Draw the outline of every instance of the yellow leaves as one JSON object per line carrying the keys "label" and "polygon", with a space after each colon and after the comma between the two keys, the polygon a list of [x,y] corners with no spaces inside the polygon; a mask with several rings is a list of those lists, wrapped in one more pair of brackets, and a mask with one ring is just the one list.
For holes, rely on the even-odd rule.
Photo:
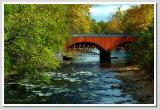
{"label": "yellow leaves", "polygon": [[122,22],[123,16],[119,10],[118,11],[118,12],[114,14],[116,15],[113,15],[112,20],[108,23],[106,27],[107,27],[107,32],[110,34],[122,34],[123,32],[123,26]]}
{"label": "yellow leaves", "polygon": [[107,32],[111,34],[115,34],[115,33],[119,34],[123,33],[127,34],[131,33],[135,34],[143,31],[146,31],[148,28],[153,22],[154,14],[154,10],[153,5],[140,5],[138,6],[134,6],[123,12],[120,9],[120,7],[117,11],[112,17],[112,20],[108,23],[106,27],[107,27]]}
{"label": "yellow leaves", "polygon": [[135,33],[136,33],[147,30],[148,29],[148,25],[149,27],[153,21],[154,15],[154,10],[153,5],[139,5],[141,6],[136,6],[131,8],[127,10],[126,14],[126,18],[124,22],[124,23],[127,27],[126,26],[126,31],[128,27],[130,30],[128,31],[131,31]]}
{"label": "yellow leaves", "polygon": [[68,14],[67,14],[70,27],[71,33],[77,33],[75,34],[84,33],[88,33],[90,30],[90,24],[91,24],[89,12],[90,5],[84,4],[86,5],[82,4],[84,5],[81,4],[77,4],[79,5],[68,5]]}

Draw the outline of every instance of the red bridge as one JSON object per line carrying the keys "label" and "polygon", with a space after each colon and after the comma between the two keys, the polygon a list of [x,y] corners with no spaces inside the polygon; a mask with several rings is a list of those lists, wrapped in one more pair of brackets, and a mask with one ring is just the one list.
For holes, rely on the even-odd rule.
{"label": "red bridge", "polygon": [[77,49],[94,48],[98,48],[100,51],[100,61],[103,62],[110,62],[111,60],[110,55],[110,51],[115,48],[121,46],[125,45],[126,44],[131,43],[136,41],[136,37],[133,35],[73,35],[71,39],[71,42],[67,45],[67,49]]}

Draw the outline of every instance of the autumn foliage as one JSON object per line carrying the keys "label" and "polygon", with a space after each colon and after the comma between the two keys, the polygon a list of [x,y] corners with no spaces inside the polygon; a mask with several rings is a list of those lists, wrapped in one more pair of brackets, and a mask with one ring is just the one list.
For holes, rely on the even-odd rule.
{"label": "autumn foliage", "polygon": [[92,5],[82,4],[71,5],[63,4],[52,5],[32,4],[4,4],[4,36],[5,60],[4,64],[5,68],[5,74],[13,72],[20,74],[25,74],[38,73],[51,69],[56,70],[60,66],[61,62],[59,59],[61,53],[64,49],[65,43],[69,41],[71,34],[82,34],[86,33],[103,34],[134,34],[138,36],[139,41],[134,44],[130,46],[131,55],[133,60],[136,64],[141,65],[145,69],[153,74],[154,58],[154,6],[150,4],[151,5],[141,5],[133,6],[125,11],[121,11],[121,8],[118,8],[116,13],[112,16],[110,21],[104,22],[105,21],[97,22],[93,19],[92,21],[89,10]]}

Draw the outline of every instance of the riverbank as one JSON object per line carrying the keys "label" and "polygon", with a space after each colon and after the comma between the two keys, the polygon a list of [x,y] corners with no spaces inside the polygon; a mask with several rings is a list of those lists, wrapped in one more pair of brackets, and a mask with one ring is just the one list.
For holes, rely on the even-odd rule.
{"label": "riverbank", "polygon": [[133,98],[137,100],[139,104],[153,104],[154,102],[154,79],[144,72],[144,70],[139,70],[137,67],[131,66],[127,67],[125,67],[123,68],[117,69],[118,75],[118,79],[119,79],[123,82],[121,86],[120,87],[124,93],[125,93],[129,94],[133,96]]}

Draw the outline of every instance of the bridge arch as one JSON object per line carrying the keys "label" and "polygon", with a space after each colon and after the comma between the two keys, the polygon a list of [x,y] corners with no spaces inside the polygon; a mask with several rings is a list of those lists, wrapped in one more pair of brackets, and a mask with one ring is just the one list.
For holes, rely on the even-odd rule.
{"label": "bridge arch", "polygon": [[84,48],[88,49],[95,48],[99,50],[105,50],[104,47],[103,47],[100,45],[93,42],[77,42],[75,43],[74,43],[68,46],[67,49],[71,49],[69,48],[74,49],[74,48],[77,49],[86,49]]}
{"label": "bridge arch", "polygon": [[110,62],[111,61],[111,57],[110,59],[111,55],[110,51],[106,51],[105,48],[98,44],[90,42],[75,42],[77,43],[73,43],[66,48],[69,49],[74,49],[75,47],[76,50],[80,48],[82,48],[83,51],[85,47],[86,49],[87,47],[90,48],[95,48],[99,50],[99,54],[100,62],[102,63],[106,62]]}

